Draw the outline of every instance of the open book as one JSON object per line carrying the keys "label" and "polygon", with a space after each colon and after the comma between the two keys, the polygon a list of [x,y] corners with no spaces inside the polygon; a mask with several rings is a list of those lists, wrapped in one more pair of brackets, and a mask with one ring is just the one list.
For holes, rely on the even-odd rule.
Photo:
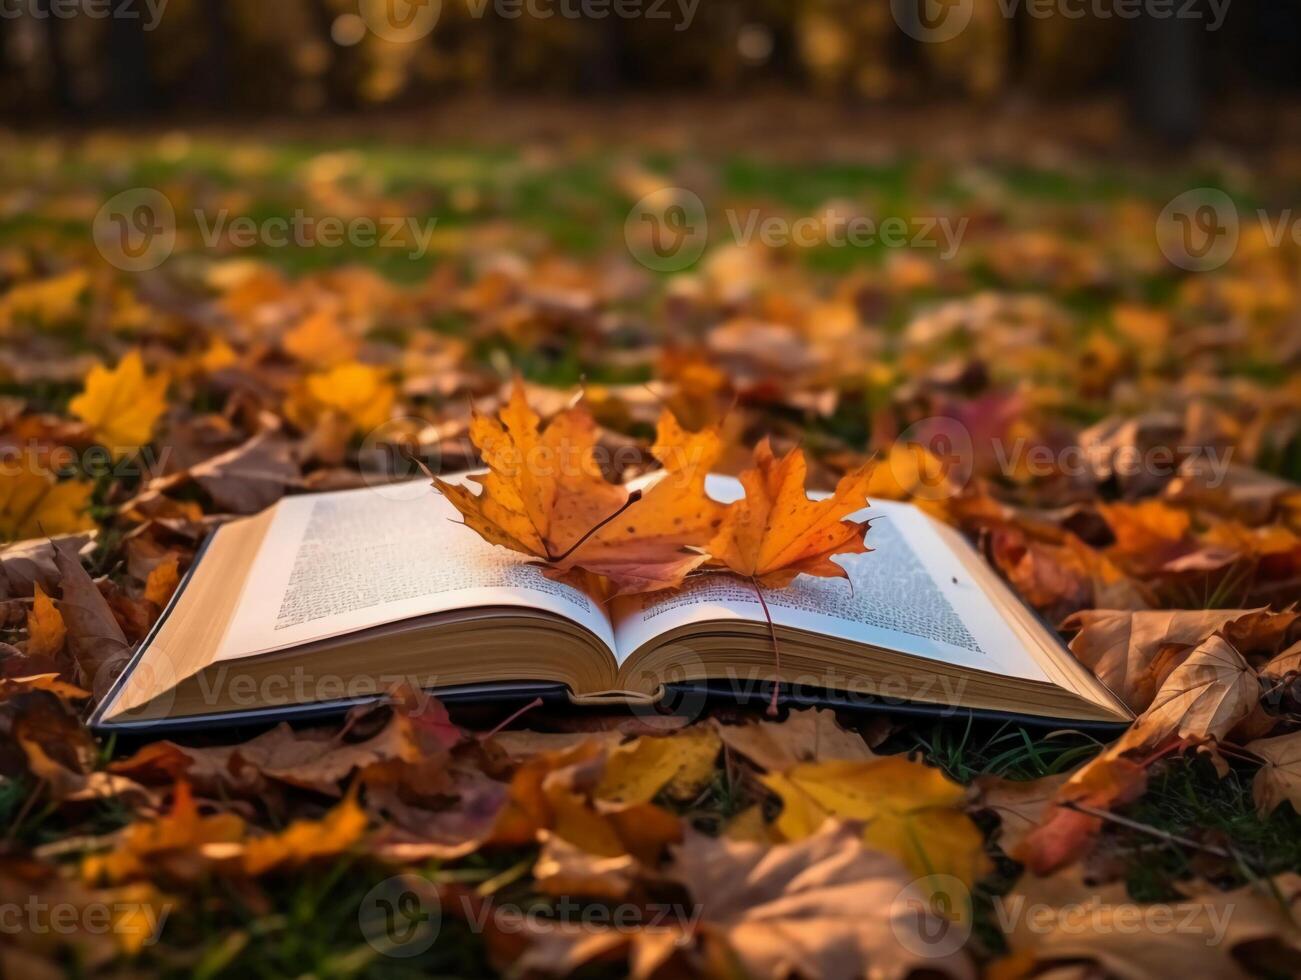
{"label": "open book", "polygon": [[[214,535],[163,618],[92,720],[101,728],[144,728],[273,717],[376,699],[402,682],[426,689],[480,691],[485,699],[533,686],[562,685],[574,702],[655,702],[669,686],[703,684],[743,695],[779,677],[784,688],[1064,720],[1124,723],[1131,715],[1017,598],[960,535],[909,504],[879,503],[852,518],[873,518],[867,554],[840,557],[850,579],[799,578],[790,588],[763,592],[780,644],[780,675],[764,610],[750,581],[715,574],[689,580],[681,590],[621,598],[602,605],[570,586],[547,579],[527,558],[489,544],[464,525],[449,502],[424,482],[287,498],[257,517],[224,526]],[[709,477],[708,492],[723,503],[742,496],[739,481]]]}

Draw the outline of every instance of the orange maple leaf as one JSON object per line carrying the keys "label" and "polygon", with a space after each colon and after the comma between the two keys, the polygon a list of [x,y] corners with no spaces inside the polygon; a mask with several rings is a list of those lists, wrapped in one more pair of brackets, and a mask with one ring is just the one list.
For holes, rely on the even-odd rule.
{"label": "orange maple leaf", "polygon": [[613,595],[675,587],[707,558],[698,549],[721,523],[722,508],[705,495],[705,478],[722,449],[716,430],[688,433],[668,414],[662,419],[654,452],[666,471],[644,494],[606,481],[596,459],[597,426],[589,413],[579,405],[561,412],[543,429],[539,416],[530,408],[519,379],[497,420],[476,414],[469,433],[490,471],[470,478],[482,491],[436,478],[432,481],[464,517],[466,524],[487,540],[546,562],[550,576],[577,582],[589,575],[604,577]]}
{"label": "orange maple leaf", "polygon": [[831,560],[835,556],[868,552],[865,541],[868,522],[845,521],[846,516],[867,507],[867,489],[873,467],[870,463],[842,477],[833,496],[820,500],[809,499],[805,490],[807,466],[802,449],[794,449],[778,461],[766,439],[755,448],[755,467],[739,476],[747,496],[728,507],[718,531],[706,547],[712,562],[769,588],[785,588],[801,573],[821,577],[848,577],[843,567]]}
{"label": "orange maple leaf", "polygon": [[521,380],[517,379],[508,402],[500,411],[500,421],[475,413],[469,435],[489,468],[488,474],[469,477],[483,488],[481,493],[434,477],[434,485],[454,504],[468,525],[488,541],[551,562],[559,561],[594,528],[619,512],[630,499],[626,488],[606,482],[595,459],[596,425],[588,412],[576,406],[560,413],[542,430],[540,417],[529,407]]}
{"label": "orange maple leaf", "polygon": [[671,413],[665,411],[659,422],[653,454],[664,467],[663,474],[632,505],[588,537],[558,569],[547,571],[553,577],[572,579],[570,568],[607,578],[612,595],[637,593],[677,587],[687,575],[709,560],[700,548],[720,526],[726,508],[706,496],[705,480],[722,451],[722,441],[715,427],[693,433],[683,429]]}

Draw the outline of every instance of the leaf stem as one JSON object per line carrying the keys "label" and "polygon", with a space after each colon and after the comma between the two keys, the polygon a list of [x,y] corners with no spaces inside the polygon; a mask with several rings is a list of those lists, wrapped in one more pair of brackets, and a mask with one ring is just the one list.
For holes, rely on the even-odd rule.
{"label": "leaf stem", "polygon": [[551,556],[548,550],[548,562],[553,563],[562,562],[569,557],[591,537],[622,514],[630,507],[642,498],[642,491],[638,490],[631,493],[623,505],[610,515],[595,525],[576,541],[572,546],[559,556]]}
{"label": "leaf stem", "polygon": [[771,696],[767,712],[768,718],[776,717],[778,713],[778,697],[780,689],[780,679],[781,665],[778,639],[773,620],[761,587],[755,577],[751,575],[750,580],[763,610],[769,629],[775,660],[775,671]]}
{"label": "leaf stem", "polygon": [[1060,803],[1063,808],[1077,811],[1104,821],[1108,821],[1168,842],[1235,861],[1236,855],[1214,845],[1204,844],[1183,836],[1175,834],[1136,820],[1130,819],[1103,809],[1072,801]]}
{"label": "leaf stem", "polygon": [[526,713],[534,708],[542,706],[544,702],[541,697],[537,697],[530,702],[520,708],[498,724],[490,731],[478,737],[480,741],[490,740]]}

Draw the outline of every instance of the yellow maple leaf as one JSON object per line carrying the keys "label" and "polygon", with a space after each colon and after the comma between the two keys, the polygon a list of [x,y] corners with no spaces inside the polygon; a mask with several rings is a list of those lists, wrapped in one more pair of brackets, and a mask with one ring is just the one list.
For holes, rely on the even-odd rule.
{"label": "yellow maple leaf", "polygon": [[675,799],[691,798],[699,794],[715,775],[715,763],[723,742],[713,728],[693,728],[674,735],[660,737],[646,736],[611,750],[601,780],[593,793],[597,799],[621,803],[648,803],[662,790]]}
{"label": "yellow maple leaf", "polygon": [[27,623],[29,635],[26,654],[33,657],[53,657],[62,650],[67,632],[63,617],[38,582],[34,586],[33,608],[28,612]]}
{"label": "yellow maple leaf", "polygon": [[81,297],[90,281],[86,270],[78,269],[55,277],[18,285],[0,298],[0,330],[4,330],[19,319],[35,320],[42,325],[56,324],[72,318],[78,311]]}
{"label": "yellow maple leaf", "polygon": [[97,365],[88,373],[83,393],[72,400],[69,410],[92,428],[96,439],[110,451],[115,459],[129,455],[150,441],[157,421],[166,410],[167,375],[160,373],[152,376],[147,373],[139,350],[125,355],[113,371]]}
{"label": "yellow maple leaf", "polygon": [[863,838],[866,844],[896,856],[918,876],[951,875],[968,887],[992,868],[983,846],[983,835],[962,809],[966,791],[937,769],[896,755],[865,761],[835,761],[800,764],[783,773],[773,773],[762,778],[765,785],[780,797],[784,806],[775,826],[789,840],[800,840],[815,834],[829,818],[863,822]]}
{"label": "yellow maple leaf", "polygon": [[755,448],[755,468],[742,473],[740,478],[747,496],[727,507],[717,533],[706,547],[714,563],[771,588],[785,588],[801,573],[822,577],[848,577],[844,569],[831,560],[835,555],[866,553],[865,535],[868,525],[842,519],[866,507],[872,464],[868,464],[842,477],[833,496],[819,501],[808,498],[805,488],[807,465],[802,451],[796,448],[778,461],[766,439]]}
{"label": "yellow maple leaf", "polygon": [[324,414],[332,414],[341,418],[351,425],[354,432],[367,433],[390,419],[397,394],[386,369],[358,363],[348,363],[307,377],[304,386],[305,402],[295,405],[296,421],[314,421]]}
{"label": "yellow maple leaf", "polygon": [[628,501],[628,490],[605,481],[595,457],[596,425],[589,413],[580,407],[558,413],[544,429],[539,416],[529,407],[522,382],[517,379],[508,402],[501,408],[499,420],[476,414],[469,432],[490,473],[471,478],[483,488],[478,496],[468,487],[436,479],[433,484],[455,505],[469,526],[490,542],[555,562],[600,523],[618,512]]}
{"label": "yellow maple leaf", "polygon": [[25,539],[70,533],[91,528],[94,524],[87,512],[93,490],[91,482],[72,480],[61,482],[29,455],[23,455],[0,472],[0,541]]}

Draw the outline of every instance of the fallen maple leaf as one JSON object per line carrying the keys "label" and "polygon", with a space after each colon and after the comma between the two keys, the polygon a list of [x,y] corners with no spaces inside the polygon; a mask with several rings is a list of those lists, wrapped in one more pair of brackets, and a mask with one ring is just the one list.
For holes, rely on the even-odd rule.
{"label": "fallen maple leaf", "polygon": [[397,391],[389,380],[389,372],[385,369],[363,364],[346,364],[323,374],[309,376],[306,383],[308,391],[317,402],[329,409],[337,411],[351,422],[356,432],[364,432],[377,427],[389,419]]}
{"label": "fallen maple leaf", "polygon": [[55,544],[55,562],[61,578],[62,593],[58,608],[67,628],[66,643],[77,665],[81,685],[90,689],[100,698],[105,694],[129,659],[132,648],[108,603],[82,565],[74,546],[70,542],[62,541]]}
{"label": "fallen maple leaf", "polygon": [[0,677],[0,701],[6,700],[22,693],[38,690],[47,691],[66,701],[88,699],[91,695],[86,691],[61,679],[57,673],[49,673],[22,677]]}
{"label": "fallen maple leaf", "polygon": [[1051,801],[1040,811],[1037,827],[1021,827],[1018,840],[1003,845],[1010,855],[1024,863],[1037,874],[1044,875],[1070,864],[1082,856],[1101,830],[1103,819],[1096,811],[1106,811],[1132,801],[1142,794],[1147,784],[1146,767],[1124,756],[1129,747],[1123,740],[1072,773],[1057,789]]}
{"label": "fallen maple leaf", "polygon": [[468,525],[488,541],[550,562],[562,561],[579,542],[628,503],[628,490],[605,481],[595,459],[596,427],[590,415],[582,408],[570,408],[554,417],[543,431],[540,417],[529,407],[522,382],[517,378],[508,402],[500,410],[500,421],[475,413],[469,433],[490,472],[469,478],[483,489],[477,496],[470,488],[435,478],[434,485],[454,504]]}
{"label": "fallen maple leaf", "polygon": [[1289,801],[1296,813],[1301,814],[1301,732],[1293,732],[1286,735],[1249,742],[1243,748],[1261,758],[1265,762],[1254,778],[1252,787],[1254,800],[1258,810],[1265,817],[1284,802]]}
{"label": "fallen maple leaf", "polygon": [[1155,499],[1151,499],[1133,503],[1099,504],[1099,509],[1111,527],[1116,540],[1110,551],[1118,557],[1134,563],[1143,568],[1157,566],[1184,552],[1191,521],[1188,512]]}
{"label": "fallen maple leaf", "polygon": [[726,725],[715,722],[720,737],[729,749],[742,755],[769,772],[781,773],[802,763],[841,760],[868,760],[877,758],[860,735],[839,727],[834,710],[826,709],[809,709],[793,712],[782,722],[755,720],[743,725]]}
{"label": "fallen maple leaf", "polygon": [[1301,950],[1301,934],[1293,921],[1301,895],[1301,877],[1290,873],[1224,893],[1207,889],[1172,902],[1147,904],[1131,901],[1123,884],[1089,886],[1077,866],[1046,878],[1027,876],[1000,903],[1008,928],[1008,943],[1023,969],[1019,974],[996,965],[991,977],[1038,974],[1038,968],[1052,964],[1090,962],[1119,980],[1164,980],[1169,977],[1247,978],[1250,974],[1235,955],[1249,944],[1280,943],[1293,959]]}
{"label": "fallen maple leaf", "polygon": [[562,410],[543,430],[539,416],[529,407],[522,382],[517,379],[498,421],[476,413],[469,432],[490,472],[468,478],[481,486],[481,492],[434,477],[433,482],[463,516],[467,525],[492,543],[535,557],[550,565],[548,575],[572,580],[579,572],[606,578],[614,595],[674,587],[706,558],[688,547],[702,545],[721,521],[721,508],[704,494],[705,479],[721,448],[716,432],[687,433],[668,415],[661,419],[655,454],[665,466],[665,473],[644,493],[606,482],[595,457],[597,425],[582,406]]}
{"label": "fallen maple leaf", "polygon": [[0,332],[7,332],[15,319],[23,318],[32,319],[43,325],[53,325],[69,319],[79,311],[81,297],[91,280],[86,269],[77,268],[60,275],[15,285],[0,298]]}
{"label": "fallen maple leaf", "polygon": [[545,830],[597,856],[613,857],[629,852],[651,863],[667,844],[681,840],[681,823],[675,815],[649,802],[622,803],[594,801],[588,798],[599,784],[605,767],[605,752],[597,742],[588,742],[564,751],[540,754],[524,763],[511,778],[508,801],[496,820],[490,839],[495,843],[511,846],[534,843]]}
{"label": "fallen maple leaf", "polygon": [[124,356],[113,371],[96,365],[86,378],[84,392],[69,403],[69,411],[90,426],[99,442],[111,451],[115,458],[126,456],[148,443],[158,420],[167,409],[166,394],[169,379],[165,374],[147,375],[140,351],[133,351]]}
{"label": "fallen maple leaf", "polygon": [[822,577],[848,577],[843,567],[831,560],[834,556],[865,553],[867,523],[846,521],[846,516],[866,508],[872,463],[843,476],[831,498],[811,500],[805,490],[807,466],[802,450],[796,448],[778,461],[766,439],[755,448],[755,468],[740,474],[746,497],[728,506],[718,531],[705,548],[713,563],[768,588],[785,588],[801,573]]}
{"label": "fallen maple leaf", "polygon": [[1287,649],[1279,653],[1261,668],[1259,672],[1261,677],[1276,680],[1283,680],[1293,674],[1301,673],[1301,641],[1298,641]]}
{"label": "fallen maple leaf", "polygon": [[84,788],[88,776],[94,767],[96,747],[88,732],[80,725],[75,711],[54,693],[37,688],[13,693],[0,704],[0,732],[11,738],[21,750],[31,774],[48,785],[55,798],[62,799]]}
{"label": "fallen maple leaf", "polygon": [[359,344],[339,323],[337,316],[331,311],[322,310],[309,315],[283,336],[281,344],[285,351],[301,361],[318,368],[330,368],[349,361],[356,355]]}
{"label": "fallen maple leaf", "polygon": [[319,373],[308,375],[284,403],[284,414],[305,432],[319,426],[339,427],[339,438],[345,439],[350,434],[366,434],[390,420],[398,392],[390,379],[390,371],[381,367],[349,361]]}
{"label": "fallen maple leaf", "polygon": [[532,872],[537,889],[545,893],[563,896],[582,896],[614,900],[625,898],[633,888],[639,875],[640,863],[630,854],[607,856],[595,856],[579,846],[548,832],[543,832],[543,844]]}
{"label": "fallen maple leaf", "polygon": [[925,904],[912,902],[912,875],[892,857],[863,847],[850,827],[834,824],[797,843],[768,847],[689,834],[665,874],[684,883],[701,907],[701,921],[697,929],[707,940],[722,940],[748,976],[777,978],[797,975],[815,980],[860,977],[906,977],[917,971],[962,978],[973,974],[963,953],[946,951],[935,942],[953,925],[933,915]]}
{"label": "fallen maple leaf", "polygon": [[[663,875],[686,886],[695,905],[648,929],[606,929],[583,924],[522,922],[513,935],[488,934],[489,942],[510,953],[515,972],[568,975],[590,964],[622,957],[627,959],[627,975],[637,980],[666,975],[743,976],[776,980],[797,976],[813,980],[852,980],[859,977],[898,980],[921,972],[956,978],[975,976],[964,953],[939,947],[954,924],[935,915],[917,893],[912,875],[890,856],[863,847],[854,829],[831,823],[823,831],[796,843],[769,846],[713,838],[694,832],[688,834]],[[620,863],[612,871],[624,875],[628,870]]]}
{"label": "fallen maple leaf", "polygon": [[678,587],[684,578],[708,559],[697,550],[718,528],[725,509],[705,493],[705,480],[721,452],[723,444],[715,427],[692,433],[682,428],[672,414],[664,411],[659,421],[652,453],[665,469],[637,500],[581,543],[553,576],[565,576],[564,568],[574,568],[609,579],[611,595],[647,592]]}
{"label": "fallen maple leaf", "polygon": [[1081,631],[1070,641],[1070,649],[1097,677],[1132,709],[1141,712],[1151,704],[1158,688],[1191,650],[1214,632],[1230,630],[1232,624],[1242,623],[1241,634],[1253,627],[1258,633],[1264,621],[1279,620],[1274,630],[1285,630],[1296,618],[1294,613],[1272,613],[1266,610],[1163,610],[1141,611],[1093,609],[1078,611],[1061,624],[1061,629]]}
{"label": "fallen maple leaf", "polygon": [[49,594],[57,589],[60,577],[55,559],[56,546],[65,541],[72,550],[80,553],[91,536],[74,534],[51,538],[24,541],[0,549],[0,595],[9,598],[34,596],[34,586],[39,583]]}
{"label": "fallen maple leaf", "polygon": [[1000,817],[1000,825],[997,840],[1004,851],[1010,854],[1017,851],[1025,837],[1042,824],[1068,777],[1065,773],[1032,780],[1013,780],[990,776],[979,777],[976,781],[979,807],[991,810]]}
{"label": "fallen maple leaf", "polygon": [[1260,699],[1260,686],[1255,673],[1238,652],[1222,635],[1216,634],[1206,639],[1168,676],[1145,713],[1141,715],[1126,737],[1133,743],[1153,745],[1172,735],[1185,739],[1222,740],[1255,709]]}
{"label": "fallen maple leaf", "polygon": [[863,841],[898,858],[919,876],[951,875],[969,887],[992,867],[983,847],[983,835],[962,809],[967,792],[935,768],[895,755],[864,761],[835,761],[799,764],[783,773],[772,773],[762,778],[763,785],[779,796],[784,806],[775,826],[787,840],[802,840],[816,833],[828,819],[863,821]]}
{"label": "fallen maple leaf", "polygon": [[722,741],[712,728],[697,727],[672,735],[660,737],[647,736],[610,750],[602,777],[593,792],[597,799],[620,803],[648,803],[663,790],[674,799],[693,799],[713,778]]}
{"label": "fallen maple leaf", "polygon": [[9,460],[0,476],[0,541],[20,540],[64,534],[92,528],[94,524],[87,512],[94,487],[90,482],[77,480],[60,481],[29,455],[24,455],[15,460]]}
{"label": "fallen maple leaf", "polygon": [[[187,782],[212,795],[264,796],[271,785],[291,786],[331,796],[341,796],[340,783],[356,771],[391,762],[420,762],[423,757],[409,718],[397,713],[371,737],[347,742],[347,724],[341,732],[297,730],[284,723],[236,746],[184,747],[171,742],[151,743],[129,758],[111,763],[110,771],[149,782],[166,782],[183,777]],[[367,709],[357,709],[356,719]]]}
{"label": "fallen maple leaf", "polygon": [[254,514],[270,506],[283,496],[287,488],[298,483],[301,478],[301,471],[294,457],[293,446],[275,431],[269,430],[256,435],[242,445],[190,467],[189,476],[211,496],[215,504],[226,512],[237,514]]}

